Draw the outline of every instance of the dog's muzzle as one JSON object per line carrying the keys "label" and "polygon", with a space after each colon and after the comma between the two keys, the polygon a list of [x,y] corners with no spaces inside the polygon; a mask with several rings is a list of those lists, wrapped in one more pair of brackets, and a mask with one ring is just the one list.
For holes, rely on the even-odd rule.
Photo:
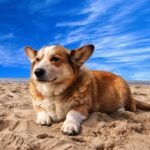
{"label": "dog's muzzle", "polygon": [[38,68],[36,69],[35,69],[34,73],[36,77],[36,80],[39,81],[52,82],[56,80],[56,77],[54,72],[51,72],[51,73],[47,75],[46,72],[47,71],[42,68]]}
{"label": "dog's muzzle", "polygon": [[45,73],[45,70],[41,68],[37,68],[34,72],[34,73],[37,78],[41,78]]}

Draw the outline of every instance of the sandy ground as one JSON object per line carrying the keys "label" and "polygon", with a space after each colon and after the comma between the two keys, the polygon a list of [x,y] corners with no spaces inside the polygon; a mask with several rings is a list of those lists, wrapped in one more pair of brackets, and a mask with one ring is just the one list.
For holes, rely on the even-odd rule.
{"label": "sandy ground", "polygon": [[[64,150],[115,150],[150,150],[150,112],[142,111],[137,111],[136,113],[125,111],[127,112],[117,112],[110,115],[102,113],[97,112],[92,114],[88,120],[83,124],[81,131],[79,135],[74,137],[70,136],[63,135],[60,131],[63,122],[56,124],[49,127],[45,126],[40,126],[35,124],[35,114],[32,108],[31,98],[28,89],[28,84],[25,82],[2,82],[1,80],[0,85],[0,150]],[[150,85],[130,85],[132,92],[134,97],[140,100],[150,102]]]}

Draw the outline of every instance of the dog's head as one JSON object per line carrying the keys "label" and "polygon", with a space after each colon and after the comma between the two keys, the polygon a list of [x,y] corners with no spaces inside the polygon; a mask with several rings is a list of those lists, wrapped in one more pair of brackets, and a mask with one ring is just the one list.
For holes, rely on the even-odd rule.
{"label": "dog's head", "polygon": [[94,47],[93,45],[86,45],[82,47],[75,50],[70,51],[65,48],[62,46],[49,46],[41,48],[39,51],[34,50],[30,47],[26,47],[25,50],[26,53],[31,63],[32,63],[31,76],[32,79],[41,82],[64,82],[69,78],[73,78],[75,75],[79,70],[82,65],[91,55],[93,53]]}

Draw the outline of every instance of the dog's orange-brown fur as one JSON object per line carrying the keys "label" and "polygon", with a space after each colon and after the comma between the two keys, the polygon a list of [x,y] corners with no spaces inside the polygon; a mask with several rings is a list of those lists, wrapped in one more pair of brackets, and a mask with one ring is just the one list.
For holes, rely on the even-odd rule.
{"label": "dog's orange-brown fur", "polygon": [[[147,109],[145,110],[150,110],[150,104],[145,104],[145,103],[134,100],[131,95],[131,92],[128,85],[125,80],[118,76],[109,72],[89,70],[81,67],[84,62],[89,58],[95,48],[91,45],[87,45],[78,49],[73,51],[69,51],[63,47],[59,46],[55,46],[52,50],[42,49],[40,53],[35,51],[28,47],[26,48],[26,52],[30,60],[32,60],[32,65],[30,81],[30,91],[33,98],[33,103],[36,112],[47,111],[45,112],[49,111],[55,116],[51,118],[53,122],[58,121],[64,120],[68,112],[72,110],[79,113],[87,118],[90,113],[95,111],[106,112],[113,112],[124,106],[125,110],[136,111],[136,108]],[[52,68],[60,69],[56,71],[59,75],[64,68],[71,74],[68,76],[63,73],[62,78],[63,80],[51,82],[52,81],[37,81],[34,77],[34,69],[42,59],[45,59],[46,65],[50,64]],[[58,62],[53,62],[51,59],[56,56],[60,58]],[[42,100],[44,104],[45,98],[47,105],[50,107],[48,108],[44,105],[42,105]],[[34,104],[36,100],[39,104]],[[46,61],[50,60],[52,62],[46,62]],[[43,56],[47,54],[49,56]],[[38,56],[38,60],[36,60]]]}

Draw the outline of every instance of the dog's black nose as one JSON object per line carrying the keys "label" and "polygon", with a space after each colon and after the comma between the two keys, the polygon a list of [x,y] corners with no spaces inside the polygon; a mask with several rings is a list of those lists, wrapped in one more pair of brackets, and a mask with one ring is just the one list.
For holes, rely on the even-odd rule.
{"label": "dog's black nose", "polygon": [[43,74],[44,76],[45,70],[41,68],[37,68],[34,72],[36,76],[37,77],[41,77]]}

